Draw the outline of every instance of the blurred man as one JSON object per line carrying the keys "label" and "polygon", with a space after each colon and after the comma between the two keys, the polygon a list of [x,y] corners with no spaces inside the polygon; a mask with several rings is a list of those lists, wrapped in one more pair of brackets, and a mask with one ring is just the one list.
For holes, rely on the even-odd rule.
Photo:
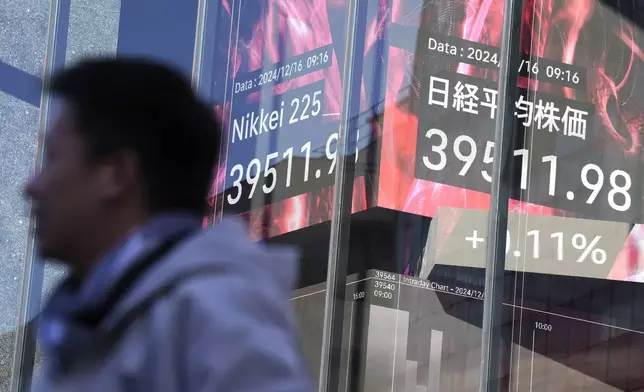
{"label": "blurred man", "polygon": [[38,391],[180,391],[270,391],[279,392],[310,391],[310,384],[297,345],[288,300],[296,274],[296,255],[287,249],[268,249],[247,239],[244,228],[235,220],[227,219],[210,230],[199,230],[222,132],[209,107],[196,97],[187,81],[174,71],[142,59],[88,60],[57,75],[50,84],[51,93],[61,101],[61,111],[47,134],[42,170],[25,188],[36,216],[38,244],[43,258],[61,261],[70,268],[70,274],[53,295],[41,318],[40,336],[47,360]]}

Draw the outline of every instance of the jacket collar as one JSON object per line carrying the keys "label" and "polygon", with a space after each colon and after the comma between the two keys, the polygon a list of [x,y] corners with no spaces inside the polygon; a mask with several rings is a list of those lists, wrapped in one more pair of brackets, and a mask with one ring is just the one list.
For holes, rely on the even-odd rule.
{"label": "jacket collar", "polygon": [[74,347],[81,347],[92,339],[94,332],[81,325],[75,323],[72,316],[77,313],[98,306],[104,298],[106,294],[119,278],[125,274],[129,267],[139,259],[152,251],[170,237],[182,231],[199,228],[201,220],[199,216],[183,213],[172,212],[160,214],[152,218],[142,226],[134,230],[123,242],[118,244],[102,258],[92,272],[82,283],[78,284],[71,277],[64,280],[52,296],[41,315],[40,328],[42,345],[49,357],[57,357],[62,360],[72,353]]}

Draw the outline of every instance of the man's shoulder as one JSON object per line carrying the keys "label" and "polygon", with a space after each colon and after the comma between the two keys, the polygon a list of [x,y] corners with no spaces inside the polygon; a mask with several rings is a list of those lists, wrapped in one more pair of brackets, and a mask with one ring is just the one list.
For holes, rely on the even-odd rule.
{"label": "man's shoulder", "polygon": [[111,322],[116,323],[122,318],[149,306],[162,309],[169,307],[182,307],[196,311],[217,314],[226,313],[232,305],[243,308],[238,302],[247,302],[254,296],[263,296],[271,303],[277,304],[287,301],[297,275],[297,257],[292,251],[272,248],[250,241],[242,226],[237,221],[227,221],[208,230],[202,230],[183,240],[169,253],[160,260],[131,288],[117,307],[110,315]]}
{"label": "man's shoulder", "polygon": [[[227,235],[221,233],[228,228],[224,227],[210,229],[196,235],[173,254],[166,267],[166,276],[172,276],[176,283],[166,295],[153,304],[147,323],[165,339],[170,334],[176,336],[192,380],[207,380],[207,384],[223,390],[259,390],[287,392],[311,390],[308,374],[299,349],[289,299],[297,270],[296,254],[292,250],[271,248],[249,241],[243,234]],[[250,376],[249,368],[255,369]]]}
{"label": "man's shoulder", "polygon": [[284,289],[263,279],[243,274],[242,270],[230,269],[223,273],[203,274],[183,282],[169,298],[159,303],[155,313],[160,319],[153,320],[153,324],[166,326],[165,330],[170,330],[183,341],[181,345],[193,379],[210,378],[210,382],[224,390],[238,390],[243,391],[258,390],[287,392],[312,391],[308,369],[300,350],[293,316],[288,297]]}
{"label": "man's shoulder", "polygon": [[251,241],[244,227],[238,220],[227,219],[219,225],[201,231],[188,240],[171,255],[167,263],[169,272],[177,277],[189,276],[181,286],[182,292],[220,291],[225,290],[233,291],[276,290],[289,297],[298,275],[299,263],[297,250],[291,247],[279,246],[269,246],[261,242]]}

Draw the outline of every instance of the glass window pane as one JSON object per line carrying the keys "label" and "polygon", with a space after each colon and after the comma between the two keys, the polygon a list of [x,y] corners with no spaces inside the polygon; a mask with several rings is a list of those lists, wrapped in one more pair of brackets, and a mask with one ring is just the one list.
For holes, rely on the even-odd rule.
{"label": "glass window pane", "polygon": [[[116,53],[117,48],[120,4],[120,0],[105,2],[93,2],[82,0],[69,0],[69,10],[65,6],[61,6],[59,26],[61,27],[56,33],[59,42],[66,42],[65,53],[55,53],[55,57],[62,58],[68,64],[86,57],[97,55],[108,55]],[[45,306],[50,295],[57,285],[64,277],[67,269],[61,264],[46,263],[44,266],[42,287],[32,287],[32,295],[41,295],[40,306]],[[36,345],[36,353],[27,353],[26,361],[31,361],[30,355],[34,355],[34,376],[38,375],[44,360],[40,345]],[[48,116],[56,114],[51,111]]]}
{"label": "glass window pane", "polygon": [[18,2],[9,0],[2,0],[0,4],[0,18],[2,22],[0,28],[0,62],[0,120],[2,127],[0,134],[0,226],[0,263],[3,267],[0,277],[0,391],[9,391],[14,370],[15,341],[20,322],[18,315],[21,299],[21,286],[27,253],[29,219],[27,203],[22,199],[22,188],[34,169],[40,94],[40,79],[42,75],[49,7],[47,2],[37,1]]}
{"label": "glass window pane", "polygon": [[[255,239],[300,247],[302,267],[293,302],[301,330],[302,346],[314,376],[319,378],[327,271],[331,243],[346,247],[339,255],[346,283],[342,332],[341,359],[334,364],[340,390],[398,391],[417,390],[466,391],[479,389],[485,265],[493,155],[497,147],[493,132],[503,98],[497,94],[503,2],[466,2],[407,0],[359,3],[353,20],[347,3],[310,0],[293,3],[212,0],[205,11],[198,86],[224,121],[226,134],[205,224],[214,224],[225,214],[241,215]],[[637,301],[640,276],[640,159],[641,97],[636,83],[642,59],[637,4],[546,1],[526,2],[521,33],[520,93],[513,110],[510,211],[505,241],[507,245],[500,378],[508,390],[633,390],[639,386]],[[343,206],[350,224],[341,238],[332,238],[333,186],[341,158],[347,165],[346,185],[351,191]],[[79,38],[77,44],[70,38],[68,58],[76,56],[80,46],[95,54],[104,50]],[[347,58],[345,36],[355,21],[354,52]],[[343,119],[347,120],[345,157],[338,149]]]}
{"label": "glass window pane", "polygon": [[516,129],[513,139],[514,152],[512,198],[539,207],[539,210],[513,208],[509,219],[506,270],[510,278],[505,289],[505,309],[508,331],[505,337],[504,355],[509,357],[506,375],[511,390],[594,390],[611,391],[638,390],[642,384],[640,347],[643,342],[644,329],[638,315],[642,294],[640,256],[640,226],[642,222],[641,141],[641,109],[644,96],[639,85],[643,62],[640,49],[644,38],[640,25],[641,11],[635,2],[597,2],[553,3],[536,1],[525,4],[523,24],[520,69],[520,96],[516,103]]}
{"label": "glass window pane", "polygon": [[[116,53],[117,47],[120,4],[120,0],[105,2],[95,2],[79,0],[72,0],[70,4],[69,21],[66,40],[67,44],[65,56],[66,63],[70,63],[89,56],[100,55],[112,55]],[[46,264],[44,271],[44,279],[42,291],[43,306],[57,283],[64,277],[65,269],[62,265]]]}
{"label": "glass window pane", "polygon": [[27,204],[22,198],[22,187],[32,172],[34,165],[37,125],[39,109],[6,93],[2,92],[0,96],[0,115],[3,119],[3,131],[0,137],[0,165],[3,175],[0,181],[0,189],[2,193],[0,200],[0,232],[1,244],[0,261],[3,266],[0,282],[0,317],[2,342],[0,342],[0,391],[9,391],[13,367],[15,338],[16,329],[19,328],[18,311],[20,303],[20,288],[24,265],[27,255],[27,243],[29,222]]}
{"label": "glass window pane", "polygon": [[118,40],[120,11],[121,7],[120,0],[103,1],[99,2],[84,0],[72,0],[70,8],[68,37],[67,41],[66,62],[72,62],[87,56],[100,55],[112,55],[116,53]]}
{"label": "glass window pane", "polygon": [[224,214],[240,215],[247,223],[253,237],[271,244],[290,244],[300,249],[300,275],[292,300],[301,332],[302,349],[309,362],[309,368],[314,378],[319,377],[324,312],[326,271],[329,252],[330,219],[332,212],[333,188],[338,156],[338,133],[342,100],[344,52],[344,37],[347,7],[345,3],[313,0],[287,2],[270,0],[265,2],[243,1],[211,1],[208,8],[200,88],[210,98],[223,119],[226,132],[220,160],[219,171],[211,200],[212,212],[209,222],[217,222]]}
{"label": "glass window pane", "polygon": [[[342,326],[347,329],[343,345],[348,354],[346,361],[338,364],[346,378],[339,382],[341,390],[374,391],[478,391],[480,374],[486,238],[492,172],[490,143],[494,143],[494,116],[499,108],[494,76],[488,69],[496,67],[501,36],[499,15],[473,12],[477,5],[444,1],[395,0],[387,3],[359,3],[358,10],[354,77],[359,78],[359,103],[352,106],[352,131],[368,139],[360,146],[353,172],[353,200],[364,197],[367,201],[365,210],[353,209],[348,245],[346,306],[350,308]],[[469,47],[488,51],[486,63],[469,57]],[[490,30],[480,30],[481,24],[489,24]],[[478,85],[492,86],[486,91]]]}
{"label": "glass window pane", "polygon": [[[96,2],[81,0],[72,0],[69,9],[69,23],[66,38],[67,45],[64,58],[66,63],[70,63],[86,57],[97,55],[112,55],[116,53],[117,48],[120,5],[120,0],[105,2]],[[65,267],[49,263],[45,265],[43,286],[42,291],[43,305],[56,285],[63,277],[65,273]]]}
{"label": "glass window pane", "polygon": [[[62,0],[56,4],[60,6],[60,12],[56,34],[57,42],[54,67],[58,68],[90,56],[130,55],[151,57],[164,60],[184,70],[188,76],[192,63],[197,7],[197,2],[165,3],[138,1],[125,4],[118,0],[112,0],[99,2],[83,0]],[[32,287],[32,296],[41,296],[43,306],[54,288],[65,275],[65,267],[46,263],[44,270],[43,287]],[[37,346],[35,355],[36,375],[43,360],[42,354]],[[172,41],[165,40],[164,34],[172,34]],[[25,357],[27,361],[31,360],[32,353]],[[51,115],[56,115],[53,109]],[[164,45],[157,44],[164,41]]]}

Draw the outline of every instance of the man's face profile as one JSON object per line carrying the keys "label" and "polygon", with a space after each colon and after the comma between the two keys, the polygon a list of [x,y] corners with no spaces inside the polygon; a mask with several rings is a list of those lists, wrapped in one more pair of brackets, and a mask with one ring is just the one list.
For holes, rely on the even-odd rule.
{"label": "man's face profile", "polygon": [[36,219],[36,231],[41,257],[65,260],[69,257],[73,257],[75,244],[83,240],[84,231],[93,224],[100,224],[100,222],[92,222],[97,215],[100,206],[98,194],[99,190],[95,167],[89,163],[86,144],[77,128],[78,124],[70,107],[63,107],[47,133],[44,146],[44,153],[41,171],[26,185],[26,195],[32,201],[33,214]]}

